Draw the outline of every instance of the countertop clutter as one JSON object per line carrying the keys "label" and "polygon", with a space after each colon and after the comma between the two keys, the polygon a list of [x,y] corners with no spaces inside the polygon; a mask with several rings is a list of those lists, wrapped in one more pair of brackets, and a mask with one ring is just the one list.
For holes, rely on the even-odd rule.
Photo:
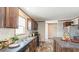
{"label": "countertop clutter", "polygon": [[15,44],[18,44],[20,46],[14,47],[10,48],[12,47],[5,47],[7,48],[0,49],[0,52],[21,52],[25,51],[25,50],[30,43],[34,40],[35,40],[36,37],[29,37],[25,38]]}
{"label": "countertop clutter", "polygon": [[8,47],[10,46],[8,45],[12,45],[16,43],[14,42],[17,42],[19,40],[18,36],[15,36],[11,38],[7,38],[5,39],[0,41],[0,49],[2,49]]}

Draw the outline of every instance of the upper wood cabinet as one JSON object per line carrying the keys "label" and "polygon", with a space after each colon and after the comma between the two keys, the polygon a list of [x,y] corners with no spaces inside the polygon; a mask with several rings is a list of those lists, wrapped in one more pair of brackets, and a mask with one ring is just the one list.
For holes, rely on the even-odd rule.
{"label": "upper wood cabinet", "polygon": [[72,22],[64,22],[63,25],[64,27],[71,26],[71,24],[74,22],[70,21]]}
{"label": "upper wood cabinet", "polygon": [[35,20],[35,29],[38,30],[38,24]]}
{"label": "upper wood cabinet", "polygon": [[5,8],[4,7],[0,7],[0,28],[5,27]]}
{"label": "upper wood cabinet", "polygon": [[10,7],[8,8],[7,6],[6,11],[6,22],[5,20],[6,24],[6,27],[11,28],[17,28],[18,27],[18,23],[19,11],[17,7]]}
{"label": "upper wood cabinet", "polygon": [[38,25],[36,21],[32,20],[32,24],[33,30],[37,30],[38,29]]}
{"label": "upper wood cabinet", "polygon": [[27,21],[27,29],[30,30],[37,30],[38,29],[38,25],[36,21],[32,19],[28,18]]}
{"label": "upper wood cabinet", "polygon": [[27,18],[27,29],[31,31],[32,29],[32,20],[29,18]]}
{"label": "upper wood cabinet", "polygon": [[18,23],[17,22],[18,20],[18,15],[19,17],[18,13],[19,15],[19,11],[17,7],[0,7],[0,28],[17,28],[18,27]]}

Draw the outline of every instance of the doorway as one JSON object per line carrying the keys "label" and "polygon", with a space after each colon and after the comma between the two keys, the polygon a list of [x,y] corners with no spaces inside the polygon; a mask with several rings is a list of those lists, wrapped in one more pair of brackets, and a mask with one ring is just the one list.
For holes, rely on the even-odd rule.
{"label": "doorway", "polygon": [[52,38],[57,36],[57,23],[48,23],[48,39],[52,39]]}

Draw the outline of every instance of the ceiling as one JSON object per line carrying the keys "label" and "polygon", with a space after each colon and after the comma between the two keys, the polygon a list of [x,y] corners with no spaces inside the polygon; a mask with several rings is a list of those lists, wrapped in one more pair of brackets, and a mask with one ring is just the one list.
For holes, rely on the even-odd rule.
{"label": "ceiling", "polygon": [[23,10],[30,16],[37,21],[41,21],[52,20],[64,20],[73,19],[74,17],[78,17],[79,15],[79,7],[22,7]]}

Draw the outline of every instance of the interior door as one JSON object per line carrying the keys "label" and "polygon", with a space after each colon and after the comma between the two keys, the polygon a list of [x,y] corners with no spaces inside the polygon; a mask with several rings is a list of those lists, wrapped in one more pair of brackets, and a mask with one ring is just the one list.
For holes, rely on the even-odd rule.
{"label": "interior door", "polygon": [[57,23],[48,23],[48,39],[53,39],[51,38],[56,37],[57,33]]}

